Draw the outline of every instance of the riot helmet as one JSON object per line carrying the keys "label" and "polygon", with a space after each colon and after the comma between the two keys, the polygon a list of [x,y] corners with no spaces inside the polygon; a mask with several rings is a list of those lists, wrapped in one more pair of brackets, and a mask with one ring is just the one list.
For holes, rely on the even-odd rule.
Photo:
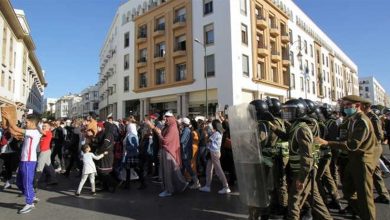
{"label": "riot helmet", "polygon": [[282,114],[282,118],[288,121],[294,121],[305,116],[306,116],[307,111],[307,107],[306,103],[302,100],[298,99],[291,99],[283,104],[281,114]]}
{"label": "riot helmet", "polygon": [[325,106],[321,106],[320,109],[321,112],[323,116],[327,119],[331,118],[332,114],[333,111],[331,107],[327,105],[323,105]]}
{"label": "riot helmet", "polygon": [[281,101],[280,103],[279,99],[274,98],[270,98],[270,100],[268,97],[267,102],[269,107],[269,111],[275,116],[279,116],[280,118],[281,114]]}
{"label": "riot helmet", "polygon": [[370,108],[372,112],[378,116],[382,115],[381,114],[381,112],[378,106],[376,105],[371,105]]}
{"label": "riot helmet", "polygon": [[385,108],[382,110],[382,114],[386,115],[386,114],[390,113],[390,108]]}
{"label": "riot helmet", "polygon": [[268,106],[266,101],[260,100],[257,99],[250,102],[250,104],[254,106],[256,111],[257,120],[270,120],[270,114]]}
{"label": "riot helmet", "polygon": [[308,99],[307,99],[302,100],[306,103],[307,107],[307,114],[309,114],[309,115],[314,113],[317,107],[317,105],[312,101]]}

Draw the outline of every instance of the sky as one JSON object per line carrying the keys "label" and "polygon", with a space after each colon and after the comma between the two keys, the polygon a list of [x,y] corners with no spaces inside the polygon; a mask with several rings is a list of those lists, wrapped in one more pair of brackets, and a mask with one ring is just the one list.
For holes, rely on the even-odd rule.
{"label": "sky", "polygon": [[[99,68],[99,54],[107,33],[118,7],[124,0],[10,0],[15,8],[24,10],[31,30],[31,34],[36,45],[36,53],[43,69],[45,70],[48,84],[45,90],[45,97],[57,98],[68,93],[77,93],[88,86],[97,83]],[[359,76],[374,76],[390,94],[390,0],[293,0],[358,66]]]}

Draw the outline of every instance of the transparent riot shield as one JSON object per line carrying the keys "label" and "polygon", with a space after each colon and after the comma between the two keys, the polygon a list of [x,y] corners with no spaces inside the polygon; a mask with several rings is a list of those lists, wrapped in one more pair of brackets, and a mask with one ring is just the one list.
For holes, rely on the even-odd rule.
{"label": "transparent riot shield", "polygon": [[264,161],[261,152],[261,148],[258,136],[258,129],[256,116],[256,112],[254,106],[247,104],[239,104],[241,105],[232,106],[228,109],[230,132],[231,136],[233,156],[234,160],[241,201],[248,206],[259,207],[267,207],[269,204],[269,196]]}

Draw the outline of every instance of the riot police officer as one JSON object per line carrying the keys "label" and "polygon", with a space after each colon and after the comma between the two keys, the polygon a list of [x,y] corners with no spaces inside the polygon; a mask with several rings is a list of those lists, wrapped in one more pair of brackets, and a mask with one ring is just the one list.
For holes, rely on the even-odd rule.
{"label": "riot police officer", "polygon": [[[331,207],[339,210],[341,209],[341,205],[339,200],[340,198],[338,191],[337,185],[331,173],[330,169],[330,165],[332,157],[332,153],[329,146],[322,146],[320,149],[320,155],[317,174],[316,178],[322,198],[326,201],[325,187],[330,194],[332,201],[329,205]],[[319,108],[326,122],[319,122],[325,126],[326,132],[320,137],[326,140],[336,141],[338,136],[338,127],[335,119],[331,117],[332,115],[332,109],[328,106],[322,106]]]}
{"label": "riot police officer", "polygon": [[[268,106],[266,102],[262,100],[253,100],[250,104],[255,107],[258,125],[258,129],[259,133],[258,136],[260,143],[262,147],[262,154],[266,165],[265,167],[265,171],[269,181],[273,181],[273,176],[272,167],[274,166],[273,155],[274,150],[272,147],[273,137],[270,133],[268,122],[273,120],[273,117],[269,111]],[[269,219],[270,211],[269,207],[265,208],[249,207],[249,212],[250,214],[249,219],[258,219],[261,215],[261,219],[264,220]],[[273,189],[269,189],[270,193]],[[271,201],[275,198],[271,197]],[[267,185],[273,185],[272,183]]]}
{"label": "riot police officer", "polygon": [[382,153],[383,152],[382,143],[383,137],[384,139],[383,132],[381,122],[377,114],[381,111],[375,106],[372,106],[370,102],[368,102],[363,104],[363,110],[367,117],[371,120],[377,140],[377,146],[375,149],[375,156],[376,166],[374,172],[373,179],[373,183],[376,190],[379,196],[373,200],[376,202],[388,204],[390,203],[390,198],[389,193],[386,187],[379,164],[379,160]]}
{"label": "riot police officer", "polygon": [[[361,107],[366,101],[360,97],[355,95],[351,95],[343,97],[344,111],[349,118],[345,137],[347,138],[346,140],[334,141],[326,141],[317,137],[315,141],[324,145],[328,145],[333,148],[340,148],[348,151],[348,163],[344,173],[343,190],[344,188],[344,196],[348,201],[349,205],[358,213],[361,219],[376,219],[373,195],[373,180],[372,176],[376,165],[374,156],[374,150],[377,145],[377,141],[374,130],[369,118],[362,112]],[[355,193],[357,194],[357,198],[354,197]]]}
{"label": "riot police officer", "polygon": [[283,119],[287,120],[292,124],[288,132],[284,132],[271,125],[271,129],[283,139],[289,140],[289,162],[292,173],[292,183],[289,189],[288,210],[288,219],[299,219],[302,206],[310,194],[312,201],[312,209],[316,217],[320,219],[332,219],[332,218],[319,193],[317,185],[314,179],[314,160],[313,155],[314,135],[308,124],[312,123],[312,121],[307,115],[307,104],[302,100],[293,99],[286,102],[282,107],[282,115]]}

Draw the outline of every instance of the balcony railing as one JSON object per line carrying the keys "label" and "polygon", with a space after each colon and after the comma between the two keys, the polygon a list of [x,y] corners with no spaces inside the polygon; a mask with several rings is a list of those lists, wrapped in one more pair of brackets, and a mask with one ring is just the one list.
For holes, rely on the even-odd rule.
{"label": "balcony railing", "polygon": [[186,45],[184,41],[184,43],[182,42],[178,43],[177,43],[174,51],[185,51],[186,49]]}
{"label": "balcony railing", "polygon": [[147,58],[145,57],[141,57],[138,59],[138,63],[146,63],[147,62]]}
{"label": "balcony railing", "polygon": [[145,30],[140,30],[138,34],[138,39],[141,38],[146,38],[147,36],[147,31]]}
{"label": "balcony railing", "polygon": [[155,53],[154,56],[155,58],[164,57],[165,57],[165,51],[159,51]]}
{"label": "balcony railing", "polygon": [[174,23],[185,22],[186,22],[186,18],[185,14],[183,15],[179,15],[175,17],[174,22]]}
{"label": "balcony railing", "polygon": [[156,26],[155,31],[164,31],[165,29],[165,23],[160,23],[162,24],[159,24]]}

